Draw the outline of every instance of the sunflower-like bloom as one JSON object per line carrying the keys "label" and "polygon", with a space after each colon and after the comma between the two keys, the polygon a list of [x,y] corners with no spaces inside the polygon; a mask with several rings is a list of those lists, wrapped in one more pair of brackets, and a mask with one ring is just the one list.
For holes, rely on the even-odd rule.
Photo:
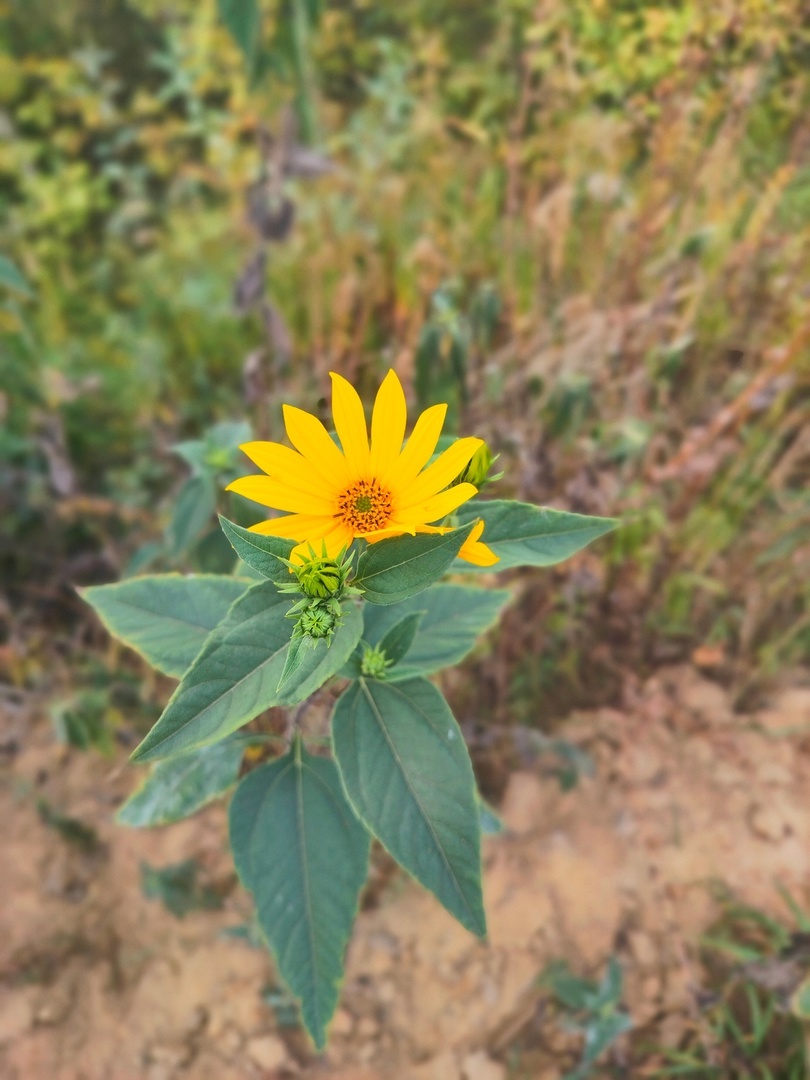
{"label": "sunflower-like bloom", "polygon": [[[245,476],[229,485],[229,489],[258,503],[289,513],[251,526],[253,532],[292,539],[298,542],[291,559],[306,559],[311,547],[333,559],[357,537],[372,543],[398,534],[443,533],[449,529],[437,524],[478,492],[476,486],[465,482],[450,486],[483,443],[479,438],[460,438],[428,465],[435,450],[448,406],[439,403],[421,413],[405,445],[406,399],[398,376],[390,369],[379,390],[373,409],[370,442],[362,403],[355,389],[341,376],[332,372],[334,425],[342,451],[316,417],[293,406],[284,405],[285,428],[294,449],[275,442],[253,441],[240,448],[266,475]],[[460,552],[460,557],[479,566],[493,565],[498,558],[480,539],[485,524],[479,520]]]}

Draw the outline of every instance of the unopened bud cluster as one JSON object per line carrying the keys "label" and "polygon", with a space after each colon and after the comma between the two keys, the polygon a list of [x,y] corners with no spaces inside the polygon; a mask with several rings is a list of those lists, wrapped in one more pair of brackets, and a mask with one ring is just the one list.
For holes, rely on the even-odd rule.
{"label": "unopened bud cluster", "polygon": [[280,591],[298,595],[303,594],[302,598],[292,606],[286,616],[296,619],[293,637],[306,637],[314,642],[323,639],[329,644],[334,633],[340,624],[342,615],[341,600],[350,595],[360,595],[360,591],[348,584],[352,571],[352,557],[346,558],[344,550],[334,559],[329,558],[324,546],[319,556],[310,545],[309,558],[299,562],[285,561],[295,579],[279,586]]}

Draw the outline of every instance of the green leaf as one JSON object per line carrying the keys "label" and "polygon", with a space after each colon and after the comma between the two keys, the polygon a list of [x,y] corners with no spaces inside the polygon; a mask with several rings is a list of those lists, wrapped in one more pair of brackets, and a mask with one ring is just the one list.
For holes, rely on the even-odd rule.
{"label": "green leaf", "polygon": [[509,500],[495,500],[467,504],[458,511],[459,519],[464,522],[481,518],[485,523],[482,539],[501,560],[488,570],[500,571],[519,566],[549,566],[565,560],[599,537],[615,529],[618,523],[615,519],[587,516]]}
{"label": "green leaf", "polygon": [[632,1028],[633,1022],[629,1015],[620,1011],[612,1011],[602,1015],[597,1015],[590,1017],[584,1027],[585,1038],[582,1061],[576,1069],[566,1074],[561,1080],[585,1080],[592,1075],[592,1067],[607,1049],[624,1033]]}
{"label": "green leaf", "polygon": [[76,818],[64,815],[53,807],[43,798],[39,798],[36,804],[38,813],[43,823],[52,828],[68,843],[86,852],[97,851],[101,845],[98,835],[94,828]]}
{"label": "green leaf", "polygon": [[365,623],[363,637],[372,647],[380,644],[386,634],[407,614],[422,610],[423,614],[411,646],[406,655],[389,674],[389,680],[405,679],[432,673],[460,662],[472,649],[477,638],[494,624],[512,594],[506,590],[492,590],[452,584],[439,584],[416,597],[405,601],[395,608],[368,605],[364,610]]}
{"label": "green leaf", "polygon": [[[387,679],[410,648],[424,611],[416,611],[408,614],[396,621],[382,637],[377,647],[385,657],[385,669],[378,677]],[[341,671],[342,676],[352,680],[365,675],[370,677],[368,670],[364,670],[364,655],[369,644],[365,637],[355,652]],[[398,614],[398,609],[384,608],[377,608],[373,610],[381,610]]]}
{"label": "green leaf", "polygon": [[494,810],[479,794],[478,797],[478,803],[479,821],[482,835],[498,835],[504,832],[505,828],[503,821]]}
{"label": "green leaf", "polygon": [[157,559],[165,553],[164,542],[149,541],[134,552],[124,568],[122,576],[127,578],[140,575]]}
{"label": "green leaf", "polygon": [[176,557],[189,550],[207,527],[216,509],[216,488],[212,477],[208,474],[191,476],[184,484],[177,495],[171,519],[166,532],[167,545],[171,556]]}
{"label": "green leaf", "polygon": [[216,0],[220,17],[245,57],[250,72],[252,70],[260,35],[261,15],[257,0]]}
{"label": "green leaf", "polygon": [[582,777],[589,777],[595,774],[596,768],[594,760],[588,753],[569,741],[561,738],[553,738],[537,731],[530,731],[528,735],[532,748],[537,750],[540,754],[554,754],[561,763],[554,770],[562,791],[568,791],[574,788]]}
{"label": "green leaf", "polygon": [[803,933],[810,933],[810,914],[801,907],[786,888],[786,887],[779,882],[775,882],[775,887],[780,896],[789,909],[794,919],[799,930]]}
{"label": "green leaf", "polygon": [[295,541],[277,537],[263,536],[243,528],[221,516],[219,522],[225,535],[242,561],[260,573],[263,577],[279,583],[285,583],[295,579],[291,574],[289,569],[282,560],[289,559],[291,552],[296,545]]}
{"label": "green leaf", "polygon": [[408,652],[412,645],[420,622],[424,614],[423,610],[407,613],[387,631],[380,641],[379,646],[384,652],[387,659],[394,665],[398,664]]}
{"label": "green leaf", "polygon": [[108,717],[110,706],[109,694],[104,689],[83,691],[63,700],[54,702],[49,711],[56,736],[61,742],[85,750],[94,748],[105,754],[111,754],[115,747],[114,728]]}
{"label": "green leaf", "polygon": [[735,962],[742,964],[761,959],[763,954],[759,948],[737,943],[729,939],[719,938],[709,935],[702,935],[698,941],[701,946],[717,950],[723,953]]}
{"label": "green leaf", "polygon": [[159,671],[176,678],[181,678],[202,648],[211,630],[224,619],[230,607],[246,591],[247,583],[233,577],[216,575],[187,576],[166,574],[139,577],[108,585],[92,586],[79,590],[81,595],[94,609],[109,632],[139,653]]}
{"label": "green leaf", "polygon": [[34,294],[28,281],[13,262],[6,255],[0,255],[0,285],[2,285],[15,290],[28,298],[33,297]]}
{"label": "green leaf", "polygon": [[213,631],[167,705],[165,711],[132,756],[132,760],[153,760],[170,756],[220,740],[269,707],[296,703],[308,697],[343,666],[362,635],[362,615],[355,604],[344,604],[344,618],[327,648],[325,643],[309,650],[296,671],[279,692],[278,686],[285,664],[294,623],[285,616],[291,604],[270,581],[253,586],[235,603],[224,620]]}
{"label": "green leaf", "polygon": [[422,591],[435,582],[448,570],[474,526],[472,523],[443,535],[425,534],[398,536],[368,546],[359,558],[357,576],[353,583],[364,590],[364,598],[373,604],[386,605],[398,603]]}
{"label": "green leaf", "polygon": [[277,689],[280,691],[282,687],[296,672],[305,658],[307,650],[314,647],[313,640],[301,634],[292,638],[288,649],[284,668],[280,677]]}
{"label": "green leaf", "polygon": [[622,998],[623,976],[621,966],[615,956],[611,955],[608,960],[605,973],[588,1005],[593,1012],[607,1007],[618,1005]]}
{"label": "green leaf", "polygon": [[557,1000],[571,1010],[578,1011],[586,1009],[589,1001],[597,988],[595,983],[574,974],[570,969],[566,961],[558,961],[550,964],[542,975],[540,980],[541,984],[548,984]]}
{"label": "green leaf", "polygon": [[479,815],[472,769],[462,734],[444,698],[434,686],[422,678],[394,684],[360,679],[345,691],[336,704],[332,721],[333,749],[348,797],[361,819],[400,864],[428,888],[465,927],[481,937],[487,932],[481,890]]}
{"label": "green leaf", "polygon": [[239,446],[252,438],[250,423],[240,421],[221,421],[206,430],[202,439],[181,441],[172,445],[171,450],[186,462],[194,474],[208,474],[213,475],[236,468],[240,459]]}
{"label": "green leaf", "polygon": [[221,894],[209,887],[200,884],[198,880],[199,864],[192,858],[179,863],[160,868],[153,867],[143,861],[141,865],[141,889],[146,898],[160,900],[169,911],[178,918],[183,918],[190,912],[196,910],[217,910],[223,908],[223,898]]}
{"label": "green leaf", "polygon": [[309,755],[298,740],[291,753],[252,772],[239,785],[230,806],[230,837],[238,876],[255,898],[261,925],[275,958],[280,974],[301,1003],[302,1019],[319,1050],[325,1045],[327,1025],[336,1007],[345,951],[368,866],[370,838],[347,803],[334,762]]}
{"label": "green leaf", "polygon": [[159,825],[183,819],[223,793],[235,783],[238,777],[245,745],[242,741],[225,740],[217,744],[207,746],[156,764],[141,785],[119,809],[116,818],[119,824],[134,827],[146,827]]}

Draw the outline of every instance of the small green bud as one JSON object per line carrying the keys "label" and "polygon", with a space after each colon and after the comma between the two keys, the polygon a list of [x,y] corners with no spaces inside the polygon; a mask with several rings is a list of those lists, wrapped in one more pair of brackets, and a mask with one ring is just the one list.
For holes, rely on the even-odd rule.
{"label": "small green bud", "polygon": [[331,609],[316,602],[316,603],[304,609],[299,615],[296,630],[300,636],[307,636],[314,639],[330,638],[336,629],[338,622],[338,617]]}
{"label": "small green bud", "polygon": [[385,651],[377,647],[367,647],[364,651],[361,661],[361,674],[370,678],[381,679],[386,678],[387,668],[391,666],[392,661],[386,657]]}
{"label": "small green bud", "polygon": [[487,444],[483,443],[476,451],[467,465],[453,482],[453,486],[462,483],[470,483],[479,488],[488,482],[496,480],[503,476],[503,472],[492,477],[488,475],[491,467],[500,455],[493,455]]}

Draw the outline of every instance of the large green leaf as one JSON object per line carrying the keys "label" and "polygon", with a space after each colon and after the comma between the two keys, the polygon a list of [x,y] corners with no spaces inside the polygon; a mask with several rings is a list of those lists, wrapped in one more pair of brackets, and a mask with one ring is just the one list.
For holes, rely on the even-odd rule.
{"label": "large green leaf", "polygon": [[[618,523],[615,519],[587,516],[509,500],[494,500],[467,504],[458,511],[459,519],[463,522],[481,518],[485,523],[482,539],[501,560],[490,569],[500,571],[519,566],[549,566],[565,560],[594,540],[616,528]],[[457,569],[471,569],[466,565]]]}
{"label": "large green leaf", "polygon": [[299,741],[288,755],[250,773],[238,787],[230,806],[230,837],[237,871],[244,885],[254,896],[262,929],[273,952],[281,976],[301,1002],[302,1018],[318,1049],[325,1045],[327,1025],[336,1006],[343,969],[344,953],[367,872],[370,838],[347,803],[334,762],[308,754]]}
{"label": "large green leaf", "polygon": [[364,598],[374,604],[388,605],[400,602],[424,590],[435,582],[449,569],[474,526],[470,524],[445,534],[424,534],[397,536],[368,546],[358,561],[357,579],[354,583],[364,590]]}
{"label": "large green leaf", "polygon": [[260,535],[243,528],[221,516],[219,522],[225,535],[241,560],[259,573],[262,577],[281,583],[296,581],[282,559],[288,559],[295,545],[295,541],[277,537]]}
{"label": "large green leaf", "polygon": [[233,603],[245,592],[248,583],[233,577],[216,575],[184,576],[177,574],[140,576],[119,583],[83,588],[79,593],[95,610],[109,632],[137,651],[151,664],[163,673],[178,678],[187,670],[203,646],[211,630],[222,621]]}
{"label": "large green leaf", "polygon": [[229,789],[237,780],[244,751],[244,743],[238,739],[230,739],[183,754],[155,764],[139,787],[120,808],[116,816],[118,823],[133,827],[147,827],[169,823],[185,818]]}
{"label": "large green leaf", "polygon": [[505,590],[492,590],[452,584],[441,584],[393,608],[368,605],[364,611],[365,624],[362,638],[374,647],[408,613],[423,612],[413,642],[405,655],[388,674],[389,680],[410,678],[418,674],[429,674],[459,662],[471,651],[478,636],[494,624],[512,594]]}
{"label": "large green leaf", "polygon": [[293,675],[278,689],[294,624],[286,615],[291,603],[270,581],[253,586],[233,606],[225,619],[212,633],[172,697],[161,717],[134,753],[133,760],[155,760],[218,741],[266,709],[278,705],[292,704],[304,700],[342,667],[361,638],[363,617],[355,604],[344,604],[344,619],[327,648],[325,641],[308,650]]}
{"label": "large green leaf", "polygon": [[462,734],[444,698],[432,684],[420,678],[394,684],[360,678],[347,689],[336,704],[332,721],[333,748],[347,794],[358,815],[401,865],[425,885],[464,926],[481,937],[487,932],[481,890],[480,834],[479,815],[472,769]]}

